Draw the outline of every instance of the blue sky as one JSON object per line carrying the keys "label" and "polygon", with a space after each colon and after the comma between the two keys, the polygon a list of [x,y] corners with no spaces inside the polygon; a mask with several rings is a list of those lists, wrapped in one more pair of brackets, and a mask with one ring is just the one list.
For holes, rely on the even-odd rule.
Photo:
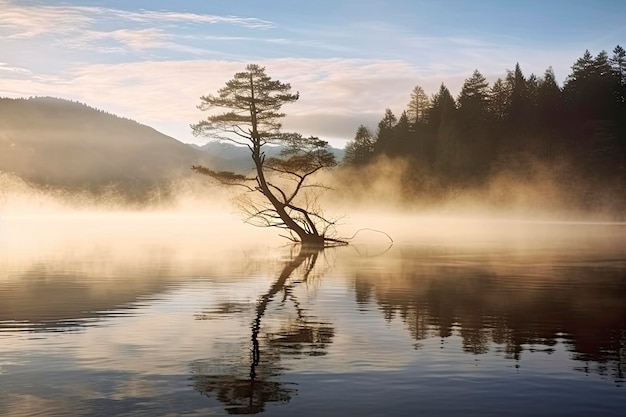
{"label": "blue sky", "polygon": [[617,0],[470,1],[400,0],[341,0],[312,2],[277,0],[199,1],[58,1],[0,0],[0,95],[11,97],[46,95],[73,99],[148,124],[184,142],[203,141],[192,137],[188,126],[204,117],[196,108],[200,95],[213,92],[249,62],[264,65],[270,75],[290,84],[301,93],[300,101],[287,108],[286,128],[323,137],[339,147],[352,137],[361,122],[374,128],[387,106],[398,114],[404,109],[415,84],[433,94],[443,81],[456,96],[465,78],[478,68],[491,82],[519,62],[525,74],[541,74],[551,65],[561,83],[575,60],[587,49],[594,55],[604,49],[610,52],[618,44],[626,47],[626,2]]}

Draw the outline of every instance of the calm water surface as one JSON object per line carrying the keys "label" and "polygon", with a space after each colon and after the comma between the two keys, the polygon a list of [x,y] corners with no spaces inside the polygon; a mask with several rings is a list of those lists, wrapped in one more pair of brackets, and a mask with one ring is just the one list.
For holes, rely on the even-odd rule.
{"label": "calm water surface", "polygon": [[[246,245],[220,244],[223,237],[215,230],[208,245],[206,227],[175,228],[176,218],[161,219],[170,226],[143,228],[136,217],[113,231],[107,219],[5,218],[0,243],[0,416],[198,416],[249,413],[288,416],[352,415],[575,416],[623,416],[626,404],[626,225],[485,222],[442,232],[415,227],[389,248],[384,238],[373,233],[353,246],[313,253],[282,246],[280,241],[244,240]],[[49,223],[62,224],[64,233],[45,233]]]}

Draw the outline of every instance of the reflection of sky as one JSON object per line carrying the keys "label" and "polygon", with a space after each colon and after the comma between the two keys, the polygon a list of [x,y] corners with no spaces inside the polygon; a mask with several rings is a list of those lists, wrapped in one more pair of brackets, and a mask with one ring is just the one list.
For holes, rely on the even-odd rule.
{"label": "reflection of sky", "polygon": [[[38,335],[4,333],[4,337],[11,337],[12,343],[0,345],[0,352],[7,354],[27,351],[39,355],[67,355],[81,367],[102,370],[115,369],[125,372],[171,374],[185,373],[189,361],[211,354],[212,349],[225,339],[235,338],[246,340],[245,332],[241,336],[242,328],[233,325],[232,318],[226,317],[220,320],[199,321],[194,319],[195,314],[224,299],[253,300],[269,281],[262,278],[253,278],[246,282],[224,283],[190,283],[179,289],[173,289],[153,300],[138,303],[139,308],[129,311],[121,308],[94,325],[74,332],[51,333]],[[250,320],[234,317],[245,330]],[[171,362],[172,357],[181,362]]]}

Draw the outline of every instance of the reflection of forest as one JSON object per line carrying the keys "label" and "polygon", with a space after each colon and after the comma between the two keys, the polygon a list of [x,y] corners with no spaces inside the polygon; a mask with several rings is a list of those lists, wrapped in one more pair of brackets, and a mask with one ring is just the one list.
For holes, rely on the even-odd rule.
{"label": "reflection of forest", "polygon": [[[254,317],[251,324],[250,345],[233,346],[228,355],[195,361],[191,364],[193,387],[206,396],[214,396],[222,403],[229,414],[256,414],[265,410],[265,404],[269,402],[288,402],[295,391],[294,385],[281,381],[281,372],[286,368],[280,363],[282,355],[307,355],[316,356],[325,354],[327,345],[331,343],[334,336],[334,330],[331,325],[308,315],[293,292],[294,286],[305,283],[316,275],[314,271],[319,252],[302,248],[297,255],[287,262],[278,277],[265,294],[259,297],[254,308]],[[244,308],[223,308],[219,306],[213,313],[222,315],[229,311],[236,313],[244,312]],[[271,303],[279,304],[280,308],[276,317],[267,317],[272,313],[269,309]],[[211,318],[211,312],[195,316],[201,320]],[[264,323],[263,318],[269,319],[269,323]]]}
{"label": "reflection of forest", "polygon": [[364,269],[356,275],[354,283],[357,302],[364,307],[374,299],[387,320],[400,316],[413,337],[418,340],[434,337],[444,338],[456,334],[462,337],[464,351],[478,355],[488,352],[492,343],[504,346],[506,357],[519,360],[525,347],[530,349],[529,345],[543,345],[548,353],[559,340],[567,345],[573,359],[586,362],[580,369],[608,375],[623,382],[626,360],[626,284],[623,268],[616,266],[584,266],[544,265],[539,268],[521,265],[502,267],[477,262],[461,265],[424,260],[423,262],[406,262],[380,270]]}

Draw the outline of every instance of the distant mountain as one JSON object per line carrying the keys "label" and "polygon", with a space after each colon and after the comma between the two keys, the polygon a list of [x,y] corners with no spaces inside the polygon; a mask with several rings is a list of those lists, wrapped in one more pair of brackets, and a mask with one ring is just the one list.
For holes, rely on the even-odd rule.
{"label": "distant mountain", "polygon": [[55,98],[7,99],[0,98],[0,171],[11,172],[33,183],[64,187],[97,188],[105,185],[116,184],[124,189],[141,191],[181,175],[190,175],[192,164],[211,164],[210,155],[163,134],[147,126],[97,110],[86,105]]}
{"label": "distant mountain", "polygon": [[[232,171],[237,172],[246,172],[254,168],[251,158],[250,151],[247,147],[234,145],[233,143],[227,142],[212,141],[202,146],[192,145],[196,148],[205,152],[210,156],[211,162],[211,167],[216,170]],[[281,146],[274,146],[268,145],[263,148],[267,157],[273,157],[279,155],[282,148]],[[344,149],[329,147],[329,151],[333,153],[338,162],[342,161],[344,154]]]}
{"label": "distant mountain", "polygon": [[[238,146],[229,142],[211,141],[204,145],[192,145],[202,152],[206,153],[211,158],[211,168],[220,171],[246,172],[252,170],[254,165],[251,159],[250,150],[244,146]],[[281,148],[270,146],[263,147],[268,158],[279,154]]]}

